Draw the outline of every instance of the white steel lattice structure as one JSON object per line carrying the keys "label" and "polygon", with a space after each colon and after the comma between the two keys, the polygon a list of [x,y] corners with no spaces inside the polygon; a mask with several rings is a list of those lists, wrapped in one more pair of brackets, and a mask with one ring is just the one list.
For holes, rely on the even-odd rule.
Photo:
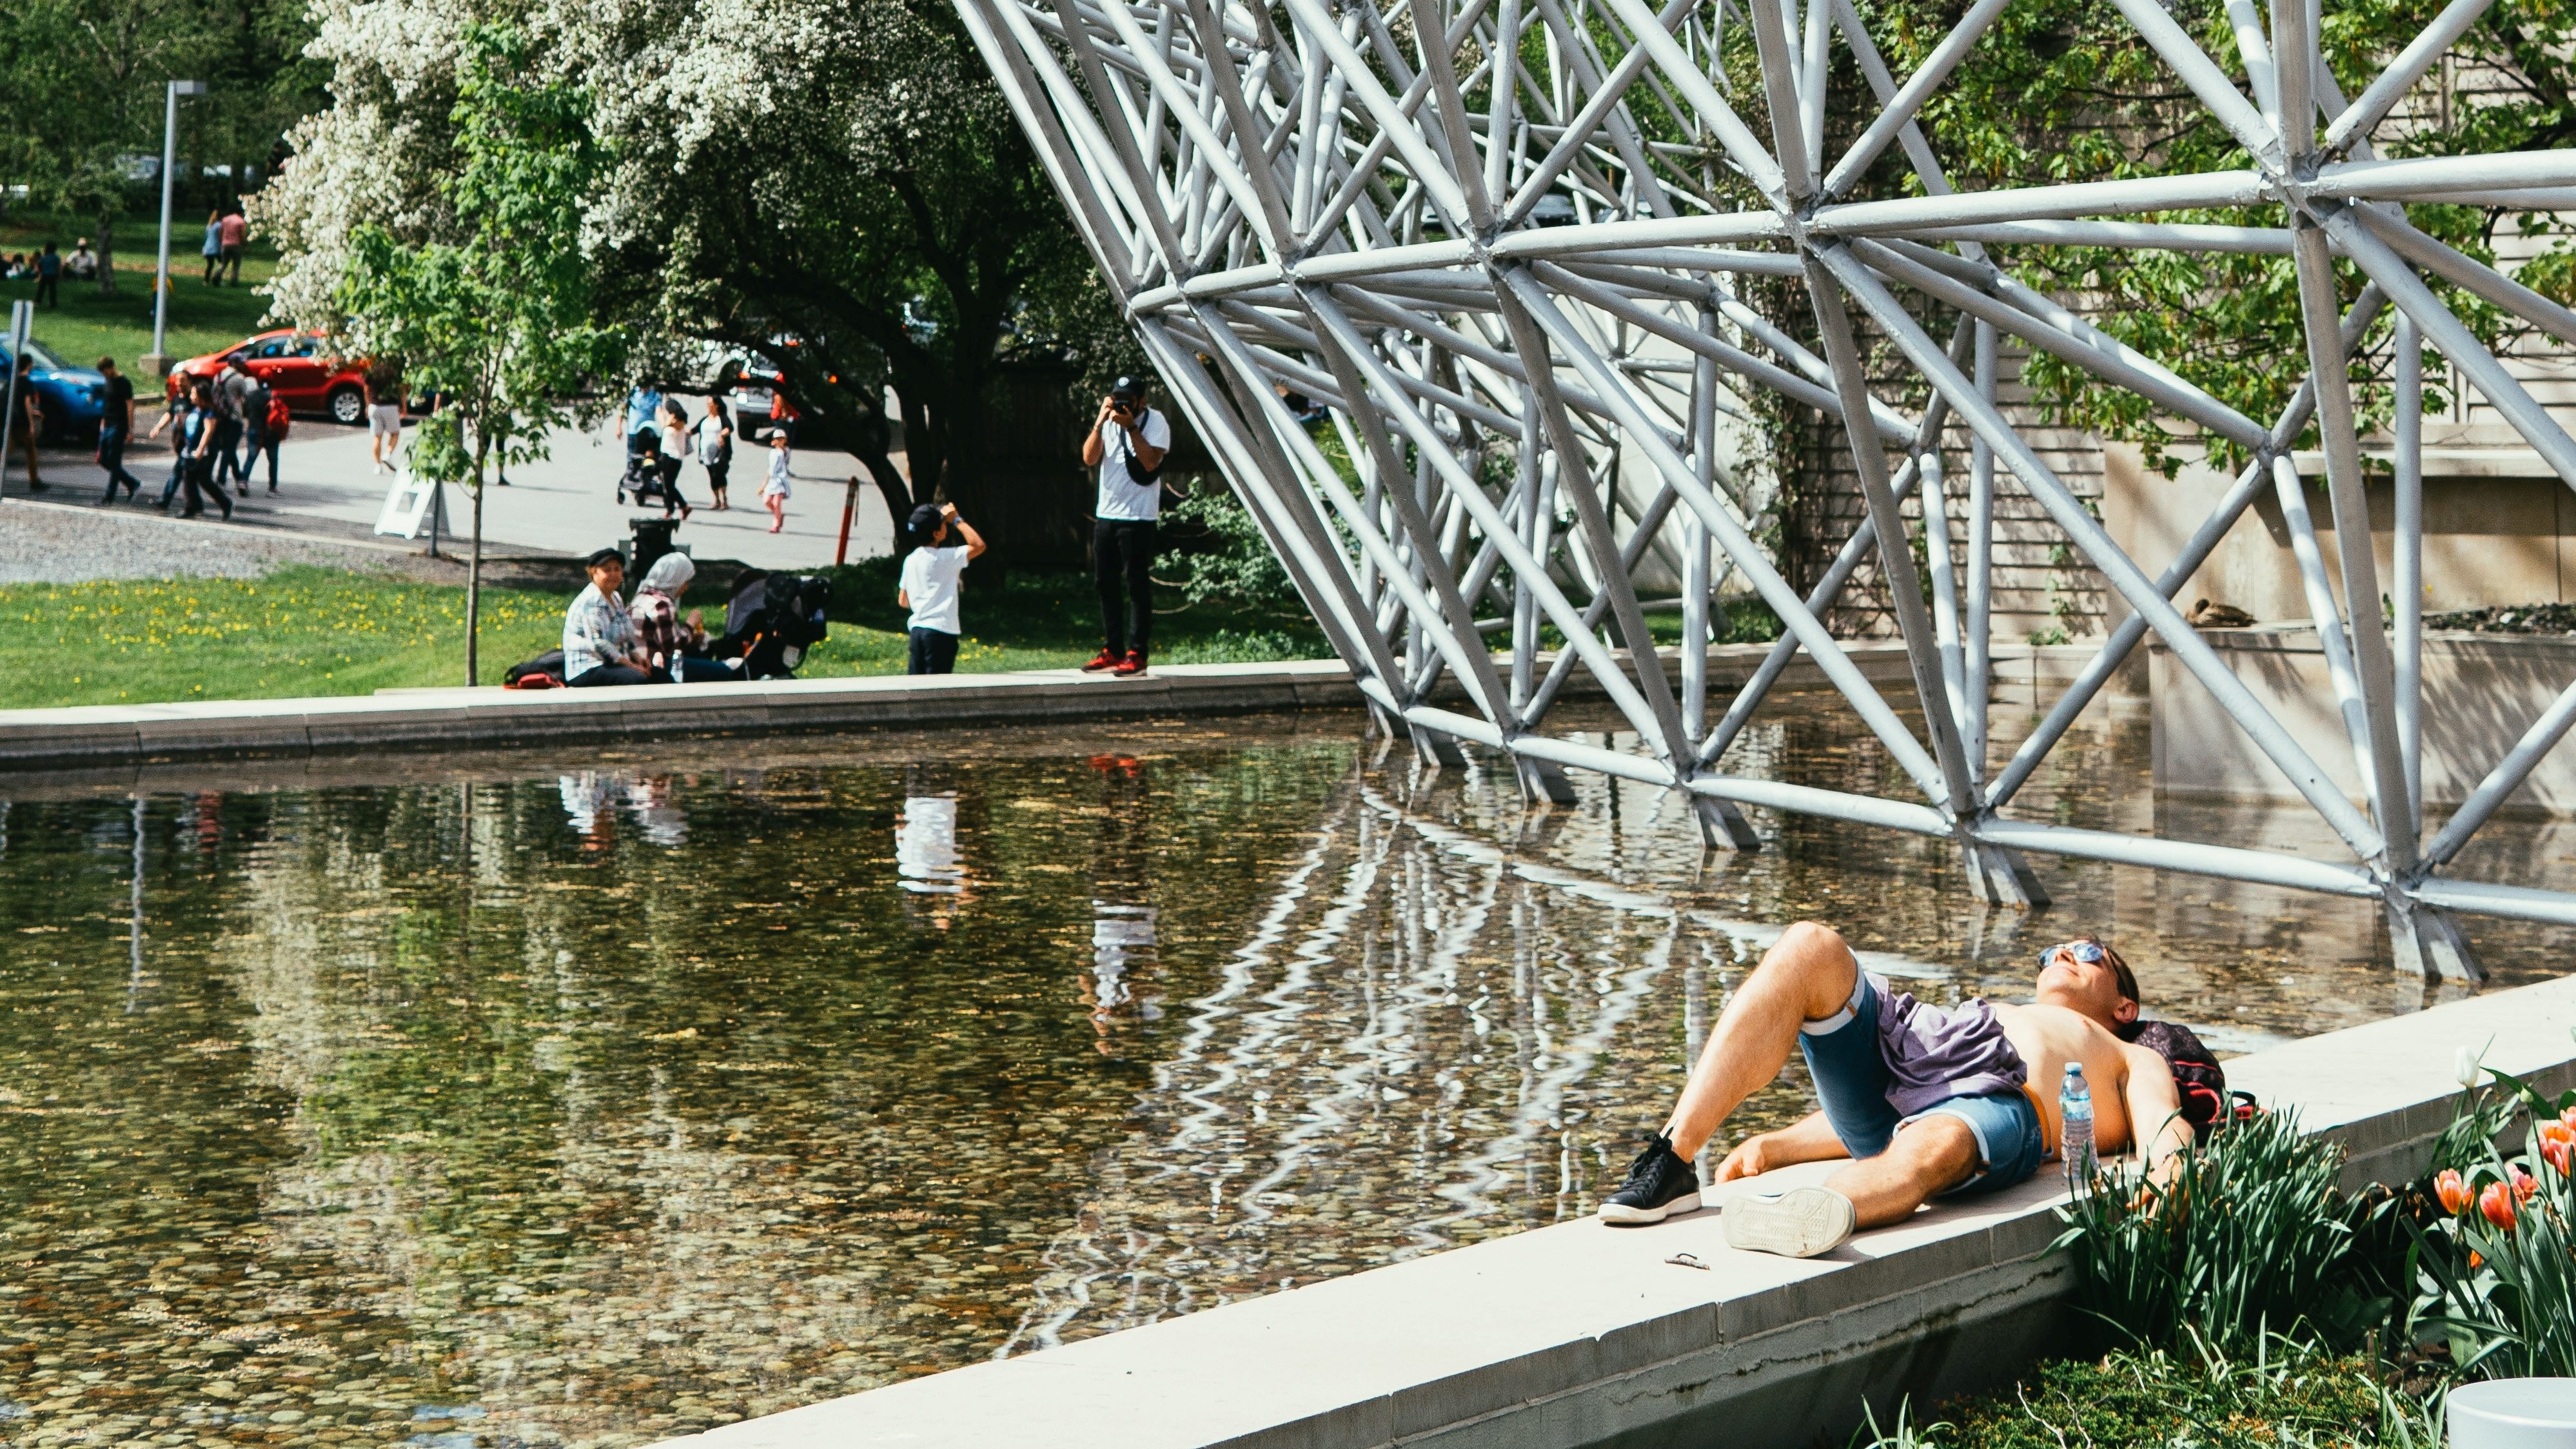
{"label": "white steel lattice structure", "polygon": [[[2419,763],[2421,349],[2429,343],[2574,486],[2576,444],[2418,275],[2432,274],[2571,344],[2576,315],[2410,226],[2409,201],[2576,209],[2576,149],[2408,161],[2375,158],[2370,137],[2492,0],[2456,0],[2353,101],[2319,59],[2317,0],[2230,0],[2245,90],[2154,0],[2116,0],[2130,27],[2256,162],[2250,170],[1955,193],[1914,118],[2006,6],[1978,0],[1910,77],[1893,76],[1848,0],[1422,0],[956,0],[962,16],[1159,371],[1381,717],[1435,757],[1466,741],[1506,753],[1527,790],[1563,797],[1567,767],[1688,791],[1712,845],[1753,846],[1740,805],[1799,811],[1956,841],[1987,900],[2027,905],[2044,899],[2020,852],[2045,851],[2380,900],[2401,967],[2474,977],[2454,910],[2576,924],[2576,895],[2447,877],[2442,870],[2576,719],[2572,684],[2427,840]],[[2016,791],[2150,630],[2340,838],[2347,860],[2060,827],[2007,816]],[[1999,243],[2271,253],[2295,259],[2308,379],[2279,418],[2252,419],[1995,268],[1982,248]],[[2049,352],[2254,460],[2173,558],[2128,557],[1996,403],[1999,342]],[[2356,804],[2183,620],[2170,600],[2265,489],[2278,495],[2367,797]],[[1999,482],[2025,491],[2126,605],[2128,617],[2007,762],[1990,768],[1987,723],[1994,503]],[[1868,515],[1811,593],[1796,594],[1748,531],[1767,502],[1741,487],[1720,443],[1761,388],[1818,410],[1847,431]],[[1727,750],[1795,653],[1808,653],[1920,796],[1884,798],[1727,774]],[[2347,358],[2395,307],[2398,527],[2392,628],[2344,626],[2381,616]],[[1821,622],[1863,560],[1876,561],[1901,632],[1924,727],[1916,733]],[[1705,677],[1710,597],[1732,577],[1758,592],[1788,627],[1759,673],[1711,720]],[[1594,747],[1540,732],[1552,700],[1574,668],[1592,673],[1642,741],[1640,753]],[[1758,135],[1729,102],[1707,59],[1749,11],[1769,135]],[[2341,577],[2326,570],[2289,449],[2313,420],[2322,435]],[[1838,50],[1874,90],[1875,113],[1843,154],[1826,155],[1826,79]],[[1636,579],[1658,567],[1681,584],[1678,692],[1649,636]],[[1929,385],[1919,414],[1871,392],[1856,313]],[[1813,351],[1743,303],[1744,277],[1782,278],[1813,307]],[[1920,195],[1855,201],[1855,184],[1894,147]],[[1288,410],[1282,388],[1328,407],[1351,477]],[[2269,207],[2279,226],[2182,225],[2120,216]],[[1643,460],[1657,487],[1619,506],[1614,449]],[[1762,205],[1730,208],[1698,168],[1714,156]],[[1904,292],[1959,320],[1946,343],[1919,325]],[[1973,440],[1945,483],[1941,448],[1954,422]],[[2340,259],[2369,280],[2346,311],[2332,269]],[[1466,694],[1468,711],[1429,702],[1444,678]],[[1542,620],[1568,643],[1551,662],[1540,653]]]}

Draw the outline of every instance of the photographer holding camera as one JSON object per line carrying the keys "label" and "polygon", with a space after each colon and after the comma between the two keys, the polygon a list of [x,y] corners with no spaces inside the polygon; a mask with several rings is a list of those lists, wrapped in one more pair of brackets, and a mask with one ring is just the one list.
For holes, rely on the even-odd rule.
{"label": "photographer holding camera", "polygon": [[1103,610],[1104,646],[1083,668],[1088,672],[1110,670],[1122,677],[1142,673],[1147,666],[1151,623],[1151,574],[1162,491],[1158,475],[1172,441],[1169,419],[1147,405],[1147,383],[1139,377],[1121,376],[1114,383],[1082,448],[1083,464],[1099,469],[1094,540],[1094,572]]}

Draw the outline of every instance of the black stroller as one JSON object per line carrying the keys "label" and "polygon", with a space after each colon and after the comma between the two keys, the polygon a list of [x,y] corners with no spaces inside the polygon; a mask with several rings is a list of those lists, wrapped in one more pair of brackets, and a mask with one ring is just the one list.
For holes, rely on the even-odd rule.
{"label": "black stroller", "polygon": [[682,518],[692,511],[676,486],[677,467],[665,459],[657,444],[648,441],[643,447],[629,452],[625,470],[617,482],[617,503],[623,507],[630,494],[639,507],[657,496],[662,502],[665,517],[671,517],[675,509]]}
{"label": "black stroller", "polygon": [[748,679],[790,678],[812,646],[827,637],[826,611],[831,585],[825,578],[751,570],[736,579],[727,607],[725,636],[711,647],[712,656],[724,660],[742,658],[741,677]]}

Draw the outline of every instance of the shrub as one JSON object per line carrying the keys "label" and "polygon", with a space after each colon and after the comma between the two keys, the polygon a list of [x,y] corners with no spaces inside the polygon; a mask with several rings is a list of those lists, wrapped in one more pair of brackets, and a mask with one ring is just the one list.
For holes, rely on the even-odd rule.
{"label": "shrub", "polygon": [[[2412,1220],[2422,1272],[2419,1321],[2449,1337],[2454,1371],[2464,1377],[2576,1376],[2576,1191],[2569,1174],[2576,1148],[2576,1089],[2552,1100],[2508,1075],[2495,1073],[2505,1089],[2473,1088],[2465,1094],[2437,1154],[2436,1172],[2415,1200],[2427,1209]],[[2508,1158],[2502,1144],[2517,1119],[2528,1122],[2525,1150]]]}
{"label": "shrub", "polygon": [[2176,1155],[2161,1183],[2114,1166],[2058,1214],[2069,1226],[2052,1247],[2076,1254],[2082,1275],[2078,1302],[2142,1348],[2174,1348],[2187,1329],[2216,1353],[2257,1352],[2269,1335],[2306,1332],[2336,1344],[2353,1344],[2389,1315],[2394,1299],[2371,1297],[2372,1274],[2355,1272],[2356,1228],[2374,1228],[2387,1211],[2384,1195],[2349,1201],[2337,1187],[2344,1155],[2339,1145],[2301,1135],[2294,1112],[2258,1115]]}
{"label": "shrub", "polygon": [[1886,1429],[1873,1417],[1854,1443],[1867,1449],[2066,1449],[2070,1446],[2190,1445],[2198,1449],[2286,1449],[2290,1446],[2368,1444],[2433,1446],[2415,1406],[2385,1394],[2361,1357],[2340,1357],[2286,1340],[2271,1339],[2250,1355],[2233,1360],[2194,1342],[2179,1350],[2116,1351],[2097,1362],[2056,1360],[2041,1364],[2012,1386],[1945,1404],[1933,1422],[1917,1424],[1908,1405]]}

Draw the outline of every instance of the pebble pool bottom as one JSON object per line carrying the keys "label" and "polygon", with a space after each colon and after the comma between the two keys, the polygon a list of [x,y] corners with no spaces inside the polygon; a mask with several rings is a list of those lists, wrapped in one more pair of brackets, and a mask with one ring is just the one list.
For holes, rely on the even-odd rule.
{"label": "pebble pool bottom", "polygon": [[[1927,997],[2024,992],[2038,947],[2096,924],[2134,959],[2154,1011],[2196,1024],[2225,1052],[2414,1008],[2444,992],[2393,977],[2369,905],[2102,866],[2040,862],[2060,905],[2033,918],[1978,908],[1939,843],[1755,811],[1770,847],[1755,856],[1704,855],[1680,802],[1638,785],[1578,776],[1579,805],[1525,811],[1504,775],[1454,768],[1426,776],[1335,714],[1291,720],[867,736],[834,749],[700,741],[649,753],[339,762],[297,779],[210,768],[125,789],[0,784],[0,1299],[0,1431],[16,1444],[410,1444],[432,1449],[635,1444],[1587,1214],[1661,1116],[1706,1028],[1776,925],[1807,915],[1834,922]],[[2202,838],[2325,852],[2322,831],[2273,806],[2158,805],[2147,788],[2143,721],[2084,727],[2017,803],[2029,817],[2134,830],[2154,813]],[[1871,742],[1792,710],[1749,732],[1741,766],[1811,783],[1894,789]],[[2517,823],[2479,848],[2505,879],[2566,883],[2566,826]],[[2543,927],[2470,923],[2500,984],[2537,979],[2555,959]],[[1808,1106],[1796,1068],[1740,1120],[1780,1125]]]}

